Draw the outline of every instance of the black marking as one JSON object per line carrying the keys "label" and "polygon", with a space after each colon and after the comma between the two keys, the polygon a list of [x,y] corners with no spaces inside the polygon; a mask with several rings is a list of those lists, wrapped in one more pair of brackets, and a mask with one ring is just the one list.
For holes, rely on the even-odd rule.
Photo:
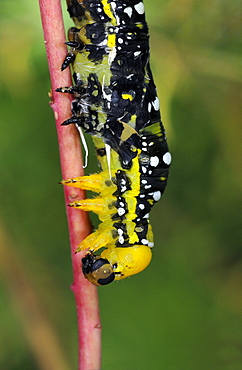
{"label": "black marking", "polygon": [[69,53],[68,53],[63,62],[61,67],[61,71],[65,70],[70,64],[74,62],[75,58],[75,53],[71,52]]}

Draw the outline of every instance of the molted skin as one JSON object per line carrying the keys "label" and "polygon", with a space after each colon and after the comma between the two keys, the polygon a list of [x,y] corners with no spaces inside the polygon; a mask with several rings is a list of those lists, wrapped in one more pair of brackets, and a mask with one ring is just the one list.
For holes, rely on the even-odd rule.
{"label": "molted skin", "polygon": [[[65,185],[77,187],[98,193],[97,198],[76,201],[69,206],[98,214],[101,222],[97,230],[86,238],[76,251],[86,250],[89,252],[83,262],[84,266],[83,271],[86,278],[96,285],[105,285],[112,281],[113,276],[118,280],[135,274],[147,267],[151,259],[151,249],[154,245],[152,228],[149,222],[149,213],[154,204],[159,200],[167,184],[168,171],[171,159],[166,140],[165,132],[160,118],[159,103],[149,64],[149,39],[142,1],[134,0],[119,1],[100,0],[67,0],[68,10],[76,25],[69,30],[69,45],[71,49],[63,64],[62,70],[72,63],[75,86],[57,89],[59,91],[73,94],[75,98],[72,107],[73,116],[62,124],[76,124],[92,135],[101,169],[101,173],[61,181]],[[101,253],[102,261],[96,254],[101,248],[105,248]]]}

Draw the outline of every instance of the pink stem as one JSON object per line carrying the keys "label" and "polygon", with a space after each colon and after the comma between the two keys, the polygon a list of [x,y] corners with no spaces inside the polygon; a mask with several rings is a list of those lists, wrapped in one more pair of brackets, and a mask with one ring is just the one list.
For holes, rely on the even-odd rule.
{"label": "pink stem", "polygon": [[[83,175],[83,164],[82,160],[79,135],[74,125],[65,127],[61,126],[62,122],[71,116],[70,105],[71,107],[71,99],[69,94],[58,93],[54,90],[59,87],[71,86],[72,82],[69,68],[61,72],[60,67],[67,53],[67,49],[63,42],[66,42],[61,7],[59,0],[39,0],[46,49],[52,89],[51,100],[51,106],[54,112],[58,137],[62,175],[63,180]],[[82,252],[75,254],[75,251],[78,245],[91,231],[91,226],[87,213],[68,207],[68,203],[78,199],[82,199],[86,196],[83,191],[79,189],[66,186],[64,189],[70,239],[74,281],[72,287],[75,297],[77,310],[79,349],[79,370],[96,370],[100,369],[101,347],[101,329],[98,303],[97,288],[87,281],[82,274],[81,265],[80,261],[84,254]]]}

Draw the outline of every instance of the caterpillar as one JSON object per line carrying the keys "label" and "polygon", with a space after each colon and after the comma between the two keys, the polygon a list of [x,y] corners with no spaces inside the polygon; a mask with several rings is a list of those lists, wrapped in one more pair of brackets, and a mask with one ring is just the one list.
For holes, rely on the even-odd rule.
{"label": "caterpillar", "polygon": [[171,156],[167,145],[165,131],[161,121],[158,98],[149,63],[149,38],[143,2],[139,0],[67,0],[68,10],[75,23],[75,27],[71,27],[68,32],[69,40],[66,44],[71,48],[62,65],[62,70],[72,64],[74,86],[57,88],[59,92],[72,94],[74,98],[72,105],[72,117],[65,121],[63,125],[74,124],[92,136],[101,170],[99,173],[61,181],[63,185],[78,187],[99,194],[93,199],[80,200],[69,204],[72,207],[96,213],[101,221],[96,231],[83,240],[77,251],[87,250],[87,254],[82,260],[82,269],[85,277],[95,285],[106,285],[115,280],[120,280],[144,270],[150,263],[152,255],[151,250],[154,244],[152,228],[149,222],[149,214],[152,207],[160,198],[166,187]]}

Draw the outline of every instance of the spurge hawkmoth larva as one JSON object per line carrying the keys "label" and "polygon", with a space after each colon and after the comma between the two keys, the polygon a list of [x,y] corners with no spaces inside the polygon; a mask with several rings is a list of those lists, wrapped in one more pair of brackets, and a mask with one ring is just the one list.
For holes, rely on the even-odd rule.
{"label": "spurge hawkmoth larva", "polygon": [[[72,117],[63,123],[63,125],[74,124],[92,136],[102,172],[86,176],[61,181],[63,184],[93,191],[99,195],[93,199],[87,199],[74,202],[70,206],[97,213],[101,222],[97,230],[87,237],[76,250],[80,251],[87,249],[87,254],[82,260],[83,273],[88,280],[97,285],[105,285],[114,280],[122,279],[141,271],[150,263],[153,244],[153,234],[149,219],[149,213],[154,204],[159,200],[166,186],[171,157],[168,148],[164,129],[160,118],[159,103],[149,63],[149,38],[143,2],[139,0],[67,0],[68,10],[75,23],[75,27],[69,28],[67,45],[71,48],[62,65],[62,70],[72,64],[74,86],[56,89],[58,91],[72,94],[74,98],[72,105]],[[100,256],[96,254],[102,248]]]}

